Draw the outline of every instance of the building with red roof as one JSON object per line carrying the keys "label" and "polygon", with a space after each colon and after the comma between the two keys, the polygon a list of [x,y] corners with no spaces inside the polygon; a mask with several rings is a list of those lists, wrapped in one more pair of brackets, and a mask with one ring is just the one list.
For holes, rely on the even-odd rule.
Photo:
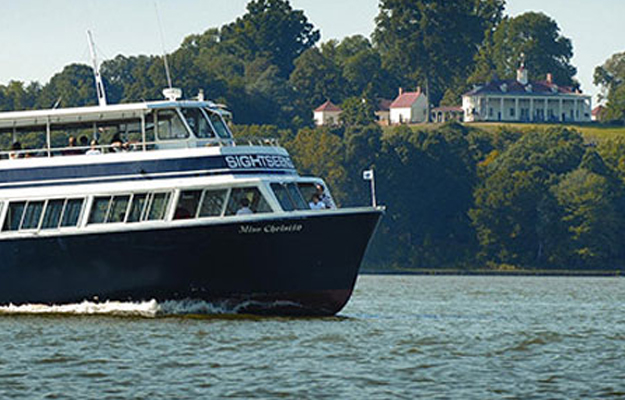
{"label": "building with red roof", "polygon": [[606,107],[602,105],[599,105],[593,109],[591,113],[592,117],[592,121],[599,122],[603,121],[603,114],[605,113]]}
{"label": "building with red roof", "polygon": [[335,125],[339,124],[339,119],[342,109],[334,104],[329,100],[328,100],[320,106],[314,110],[314,117],[315,125],[319,126],[328,125]]}
{"label": "building with red roof", "polygon": [[474,87],[474,89],[462,96],[465,122],[489,121],[516,122],[591,122],[591,96],[582,94],[581,92],[570,87],[560,86],[555,83],[551,74],[547,74],[546,79],[542,81],[528,81],[528,72],[523,64],[517,71],[517,80],[504,80],[494,79],[489,83]]}
{"label": "building with red roof", "polygon": [[400,88],[398,97],[394,100],[390,106],[390,124],[417,123],[427,122],[427,116],[428,100],[426,95],[418,87],[416,92],[404,92],[402,88]]}

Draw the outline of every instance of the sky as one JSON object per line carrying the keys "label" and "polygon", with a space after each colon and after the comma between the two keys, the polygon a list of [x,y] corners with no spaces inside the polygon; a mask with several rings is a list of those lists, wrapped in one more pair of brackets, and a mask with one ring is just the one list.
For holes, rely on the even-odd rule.
{"label": "sky", "polygon": [[[66,65],[77,62],[91,64],[85,31],[89,30],[93,32],[99,59],[111,59],[117,55],[162,54],[163,46],[167,52],[175,50],[187,35],[201,33],[212,27],[220,27],[245,13],[246,0],[0,0],[0,83],[5,84],[12,80],[46,82]],[[563,35],[572,40],[575,54],[572,62],[578,69],[577,79],[581,82],[583,92],[596,96],[600,91],[592,83],[594,68],[604,63],[613,53],[625,51],[625,25],[622,17],[625,13],[625,0],[507,0],[506,13],[513,16],[529,11],[542,11],[557,21]],[[307,17],[321,32],[323,41],[358,34],[370,36],[375,26],[374,18],[378,13],[378,0],[291,0],[292,7],[304,10]],[[163,32],[162,43],[158,23],[157,8]]]}

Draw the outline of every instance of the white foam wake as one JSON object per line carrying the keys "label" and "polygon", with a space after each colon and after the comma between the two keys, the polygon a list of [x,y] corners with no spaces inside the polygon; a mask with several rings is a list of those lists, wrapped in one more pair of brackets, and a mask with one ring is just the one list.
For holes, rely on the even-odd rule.
{"label": "white foam wake", "polygon": [[57,305],[33,304],[15,305],[11,304],[7,306],[0,307],[0,315],[42,314],[47,315],[53,314],[68,315],[100,315],[123,316],[156,317],[160,309],[156,300],[143,302],[124,302],[112,301],[100,302],[84,301],[80,303]]}
{"label": "white foam wake", "polygon": [[0,306],[0,316],[5,315],[90,315],[136,317],[152,318],[174,316],[205,315],[227,315],[245,313],[246,309],[251,306],[258,308],[270,309],[290,306],[295,308],[299,304],[283,301],[277,301],[266,303],[262,303],[254,301],[247,301],[239,303],[225,302],[212,303],[200,300],[172,300],[159,303],[155,300],[140,302],[131,302],[109,301],[102,302],[90,301],[84,301],[80,303],[57,305],[32,304]]}

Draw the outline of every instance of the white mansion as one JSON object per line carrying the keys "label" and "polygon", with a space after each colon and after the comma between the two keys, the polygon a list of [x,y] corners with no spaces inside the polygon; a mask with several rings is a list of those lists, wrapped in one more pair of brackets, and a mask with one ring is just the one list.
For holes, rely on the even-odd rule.
{"label": "white mansion", "polygon": [[545,81],[528,81],[528,72],[522,65],[517,72],[517,80],[494,80],[482,86],[478,86],[462,96],[462,106],[465,122],[493,121],[512,122],[591,122],[591,97],[569,87],[560,87],[553,82],[552,75],[548,74]]}

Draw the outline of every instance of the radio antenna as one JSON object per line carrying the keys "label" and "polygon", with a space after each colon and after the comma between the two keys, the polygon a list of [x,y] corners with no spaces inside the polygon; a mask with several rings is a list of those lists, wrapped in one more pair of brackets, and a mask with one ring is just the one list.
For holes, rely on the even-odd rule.
{"label": "radio antenna", "polygon": [[156,12],[162,48],[163,58],[167,81],[169,89],[173,88],[167,56],[166,49],[165,51],[164,37],[160,15],[158,6],[157,1],[154,1],[154,4]]}
{"label": "radio antenna", "polygon": [[87,34],[88,42],[92,60],[95,79],[96,91],[98,98],[98,102],[101,107],[106,106],[107,102],[104,85],[102,78],[100,74],[99,68],[97,60],[95,47],[91,31],[87,30]]}

